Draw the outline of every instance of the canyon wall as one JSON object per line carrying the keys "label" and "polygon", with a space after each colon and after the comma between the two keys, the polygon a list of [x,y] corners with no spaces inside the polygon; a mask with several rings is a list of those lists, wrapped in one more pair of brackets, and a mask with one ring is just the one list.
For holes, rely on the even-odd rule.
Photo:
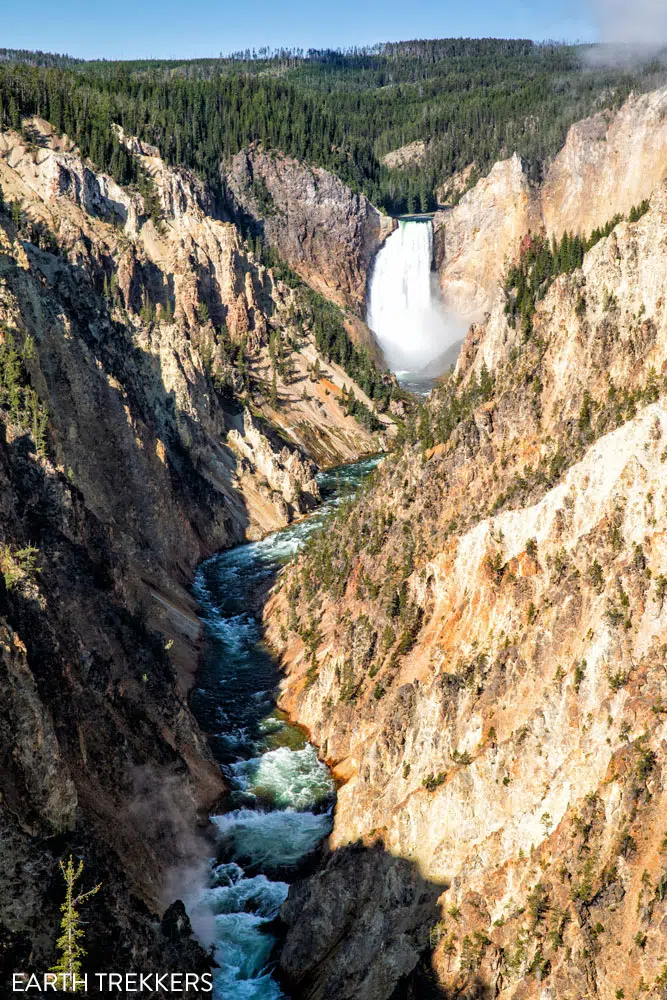
{"label": "canyon wall", "polygon": [[503,273],[506,259],[515,254],[521,239],[527,232],[539,230],[541,223],[540,209],[533,188],[524,173],[520,158],[515,154],[511,159],[496,163],[487,177],[481,179],[473,189],[463,196],[457,207],[445,212],[437,212],[434,218],[434,250],[436,266],[440,273],[440,285],[446,307],[462,316],[479,317],[488,309],[491,296]]}
{"label": "canyon wall", "polygon": [[[280,704],[308,728],[342,782],[325,868],[293,890],[282,914],[289,930],[281,965],[297,998],[335,996],[369,1000],[412,995],[532,997],[663,995],[665,986],[667,745],[665,488],[667,473],[667,322],[664,296],[667,188],[660,184],[647,214],[635,223],[622,222],[586,255],[582,269],[557,278],[539,304],[528,337],[510,325],[501,304],[468,334],[456,376],[434,393],[412,443],[383,462],[373,489],[332,522],[281,580],[267,610],[268,634],[285,664]],[[374,876],[356,877],[359,865],[373,868]],[[365,962],[345,961],[365,948]]]}
{"label": "canyon wall", "polygon": [[587,233],[604,224],[616,213],[627,215],[631,208],[649,196],[665,176],[667,141],[667,88],[638,96],[631,96],[617,112],[602,113],[571,126],[563,148],[555,158],[546,175],[540,194],[541,211],[547,233],[559,236],[565,231]]}
{"label": "canyon wall", "polygon": [[347,410],[342,396],[345,386],[372,411],[375,406],[344,370],[318,353],[308,304],[256,259],[233,224],[220,221],[211,192],[188,171],[167,168],[153,148],[118,133],[144,172],[143,190],[124,188],[83,161],[76,149],[39,119],[24,122],[23,133],[0,132],[0,368],[2,516],[0,523],[0,627],[2,638],[0,720],[0,973],[51,963],[63,890],[57,860],[69,851],[85,859],[87,880],[104,884],[86,911],[93,968],[207,968],[207,961],[177,904],[159,919],[180,888],[170,869],[198,863],[211,849],[196,832],[224,785],[186,701],[197,664],[199,625],[189,585],[195,563],[212,552],[285,525],[318,501],[315,469],[383,449],[394,428],[391,419],[380,414],[380,432],[368,432]]}
{"label": "canyon wall", "polygon": [[383,215],[361,194],[354,194],[336,176],[321,168],[307,165],[276,152],[268,152],[256,146],[235,155],[225,179],[233,203],[239,211],[254,220],[269,243],[294,270],[318,291],[360,316],[364,316],[367,279],[372,260],[383,241],[396,226],[396,221]]}
{"label": "canyon wall", "polygon": [[604,226],[617,212],[624,215],[651,195],[665,175],[667,152],[667,89],[629,98],[616,112],[605,111],[572,126],[562,149],[550,164],[540,185],[530,184],[517,155],[499,163],[466,194],[454,209],[437,212],[434,219],[436,266],[446,307],[472,320],[478,320],[492,308],[507,261],[517,256],[522,237],[543,230],[550,236],[559,237],[566,231],[587,236],[596,228]]}

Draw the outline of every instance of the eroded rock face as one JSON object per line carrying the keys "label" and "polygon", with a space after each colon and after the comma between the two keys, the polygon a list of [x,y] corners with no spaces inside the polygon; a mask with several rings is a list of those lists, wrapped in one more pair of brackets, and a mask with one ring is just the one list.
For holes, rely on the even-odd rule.
{"label": "eroded rock face", "polygon": [[[0,683],[3,739],[8,741],[10,730],[14,728],[13,740],[14,752],[10,761],[10,770],[3,775],[2,801],[5,808],[20,816],[23,831],[33,833],[39,828],[46,834],[58,834],[73,827],[77,802],[76,789],[63,759],[48,710],[40,700],[34,678],[27,663],[25,646],[11,629],[3,626],[0,638],[1,648],[0,668],[2,674]],[[14,901],[19,909],[23,905],[18,899]]]}
{"label": "eroded rock face", "polygon": [[[282,705],[307,726],[342,781],[330,844],[333,860],[352,844],[381,844],[388,855],[412,860],[427,881],[446,885],[431,929],[429,963],[444,995],[551,997],[588,994],[605,999],[644,988],[662,989],[666,909],[663,814],[667,801],[665,543],[663,527],[667,484],[667,339],[663,295],[667,192],[658,190],[648,213],[635,224],[622,223],[586,255],[582,270],[556,280],[537,308],[533,335],[526,343],[500,310],[470,332],[458,367],[464,392],[487,365],[494,384],[441,443],[423,451],[419,444],[386,461],[373,494],[329,534],[330,548],[314,551],[284,577],[267,613],[272,640],[285,660]],[[319,640],[314,659],[295,626],[305,613],[294,585],[302,576],[322,582],[309,612]],[[316,913],[323,890],[314,880],[290,899],[289,954],[301,946],[297,908]],[[434,426],[442,415],[437,393],[429,408]],[[317,967],[318,982],[335,967],[335,957]],[[454,390],[443,389],[440,402],[449,408]],[[419,993],[410,975],[400,989]],[[383,961],[370,955],[368,974]],[[334,957],[342,939],[331,933]]]}
{"label": "eroded rock face", "polygon": [[627,215],[630,209],[652,195],[664,177],[667,146],[667,89],[629,98],[616,113],[604,112],[571,126],[566,142],[550,166],[541,187],[531,186],[516,155],[495,165],[489,175],[468,192],[454,209],[436,213],[434,220],[436,263],[446,307],[471,320],[479,320],[494,305],[499,293],[499,283],[508,263],[517,255],[522,237],[539,230],[560,237],[565,231],[587,235],[606,224],[617,213]]}
{"label": "eroded rock face", "polygon": [[299,511],[303,505],[303,513],[317,504],[320,498],[319,487],[314,478],[316,470],[315,463],[305,460],[296,452],[286,447],[276,451],[250,411],[246,409],[243,414],[240,431],[233,427],[227,436],[232,448],[253,465],[261,475],[265,477],[270,487],[279,493],[286,503],[296,504]]}
{"label": "eroded rock face", "polygon": [[341,305],[349,307],[360,315],[364,315],[367,276],[373,258],[384,239],[396,226],[395,220],[382,216],[364,195],[353,194],[338,178],[320,167],[310,167],[277,153],[268,153],[257,146],[234,156],[226,181],[232,200],[239,210],[258,221],[268,242],[277,249],[283,259],[314,288]]}
{"label": "eroded rock face", "polygon": [[521,239],[528,231],[540,229],[541,221],[536,194],[524,173],[520,158],[515,154],[512,158],[495,164],[487,178],[482,178],[473,189],[465,195],[454,209],[436,213],[434,220],[435,267],[440,271],[440,281],[445,307],[466,317],[480,317],[490,308],[493,295],[504,269],[506,258],[514,255]]}
{"label": "eroded rock face", "polygon": [[[167,870],[192,861],[204,845],[197,845],[197,816],[224,790],[219,773],[182,695],[189,684],[186,653],[170,662],[158,614],[150,615],[151,587],[138,576],[141,572],[170,594],[172,612],[182,592],[165,570],[165,545],[146,558],[145,545],[151,529],[144,507],[156,483],[131,481],[138,468],[122,431],[98,447],[101,492],[111,464],[126,462],[128,478],[113,499],[115,517],[126,517],[124,530],[107,520],[64,471],[36,454],[27,434],[11,431],[0,447],[0,483],[2,499],[0,554],[3,582],[0,598],[0,739],[3,749],[0,770],[0,974],[5,980],[13,970],[48,966],[52,960],[63,889],[58,880],[58,860],[69,851],[85,859],[86,888],[102,880],[105,889],[86,914],[90,961],[102,970],[117,962],[178,961],[179,951],[162,942],[157,921]],[[179,954],[189,969],[207,960],[193,940]],[[175,515],[176,500],[164,484],[160,512]],[[91,378],[91,395],[98,389],[100,409],[85,411],[99,421],[108,398]],[[189,644],[196,639],[196,619],[184,600],[178,613],[194,627]],[[183,646],[188,639],[172,625]],[[144,615],[137,611],[138,600],[144,601]]]}
{"label": "eroded rock face", "polygon": [[[667,187],[663,184],[655,191],[649,212],[636,223],[620,222],[610,235],[587,252],[580,272],[557,279],[540,305],[537,328],[548,336],[548,346],[543,359],[547,367],[541,398],[548,407],[543,417],[546,427],[557,419],[566,400],[580,399],[585,384],[601,398],[609,381],[629,387],[640,371],[646,376],[651,367],[661,373],[666,358],[667,330],[663,276],[667,260],[663,243],[667,210]],[[460,374],[480,373],[483,364],[494,370],[500,368],[521,345],[521,333],[509,325],[502,302],[497,301],[486,323],[472,326],[464,342],[457,368]]]}
{"label": "eroded rock face", "polygon": [[300,1000],[325,1000],[329,996],[347,1000],[378,1000],[385,997],[417,967],[421,954],[428,943],[428,928],[438,917],[437,899],[443,888],[425,880],[411,861],[390,856],[379,846],[365,847],[360,844],[344,848],[331,855],[325,867],[311,880],[295,885],[279,915],[288,927],[287,939],[280,956],[280,971],[287,981],[292,995]]}
{"label": "eroded rock face", "polygon": [[[167,168],[152,148],[120,135],[153,179],[161,211],[151,220],[141,197],[91,169],[72,146],[35,121],[42,145],[30,147],[15,132],[0,133],[0,180],[5,198],[22,206],[17,226],[8,211],[0,212],[0,334],[3,380],[10,351],[19,374],[18,415],[3,408],[0,447],[0,979],[13,969],[51,965],[59,916],[58,858],[69,850],[85,859],[87,881],[104,884],[87,911],[90,967],[200,970],[208,961],[184,924],[176,938],[171,917],[162,927],[158,916],[180,891],[179,874],[211,851],[197,836],[198,825],[225,786],[186,701],[198,660],[199,624],[189,585],[195,563],[214,551],[277,528],[304,512],[317,497],[314,462],[333,465],[385,446],[344,412],[341,389],[351,378],[317,354],[311,329],[295,326],[293,293],[253,258],[233,224],[219,221],[210,192],[188,172]],[[252,413],[240,403],[248,369],[260,385],[273,386],[275,397],[251,393]],[[269,338],[292,361],[276,372]]]}
{"label": "eroded rock face", "polygon": [[631,98],[614,114],[600,114],[571,126],[564,146],[550,167],[541,190],[541,208],[544,225],[548,233],[560,236],[564,231],[588,234],[597,227],[603,225],[616,213],[627,214],[631,208],[650,196],[666,175],[665,152],[667,148],[667,88]]}
{"label": "eroded rock face", "polygon": [[250,336],[257,344],[265,337],[267,293],[257,272],[246,258],[235,226],[216,219],[214,200],[203,184],[188,171],[168,168],[153,149],[119,135],[154,180],[163,216],[158,226],[148,217],[142,196],[122,189],[111,178],[94,172],[73,149],[66,151],[48,145],[31,150],[12,132],[0,134],[0,167],[8,198],[14,194],[31,207],[32,216],[54,229],[70,260],[87,269],[95,262],[108,272],[108,257],[118,259],[117,281],[124,308],[139,312],[147,295],[156,308],[191,326],[196,325],[198,309],[205,303],[213,320],[227,325],[233,337]]}

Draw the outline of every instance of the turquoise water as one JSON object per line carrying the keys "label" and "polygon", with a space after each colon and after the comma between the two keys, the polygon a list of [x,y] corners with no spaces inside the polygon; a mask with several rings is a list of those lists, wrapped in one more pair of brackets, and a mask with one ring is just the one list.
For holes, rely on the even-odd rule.
{"label": "turquoise water", "polygon": [[278,678],[277,664],[261,641],[261,630],[253,600],[279,568],[295,555],[330,510],[356,490],[380,459],[373,458],[318,475],[323,504],[308,518],[266,538],[222,553],[200,565],[194,586],[205,628],[206,649],[192,706],[231,787],[227,811],[212,817],[219,848],[209,867],[206,886],[189,905],[195,926],[212,923],[217,963],[214,996],[220,1000],[278,1000],[285,996],[271,973],[277,943],[274,921],[292,880],[314,855],[331,828],[336,789],[327,769],[298,727],[290,725],[275,707],[274,693]]}

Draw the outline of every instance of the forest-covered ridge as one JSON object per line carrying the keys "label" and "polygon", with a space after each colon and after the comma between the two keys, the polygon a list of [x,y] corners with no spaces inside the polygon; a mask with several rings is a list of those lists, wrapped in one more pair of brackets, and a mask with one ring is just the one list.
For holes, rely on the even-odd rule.
{"label": "forest-covered ridge", "polygon": [[[248,50],[212,60],[154,60],[77,62],[64,56],[0,50],[0,116],[3,124],[16,124],[24,114],[39,114],[69,134],[96,164],[126,182],[131,168],[109,134],[111,122],[157,145],[168,162],[190,167],[218,188],[221,163],[253,141],[331,170],[390,214],[434,209],[437,189],[455,172],[475,162],[472,181],[499,159],[518,151],[536,180],[561,146],[571,124],[595,111],[618,106],[631,92],[647,91],[665,82],[667,71],[663,58],[632,68],[583,68],[581,46],[500,39],[444,39],[402,42],[349,50]],[[383,154],[418,139],[427,143],[424,158],[408,167],[392,169],[382,163]]]}

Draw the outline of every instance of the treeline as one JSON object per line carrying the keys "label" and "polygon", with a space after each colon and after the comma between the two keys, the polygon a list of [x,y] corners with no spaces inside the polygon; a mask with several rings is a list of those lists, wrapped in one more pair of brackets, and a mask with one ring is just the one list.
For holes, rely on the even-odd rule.
{"label": "treeline", "polygon": [[[624,217],[618,213],[602,227],[598,227],[587,237],[565,232],[559,241],[555,236],[550,240],[545,235],[531,236],[523,248],[518,260],[508,269],[503,285],[506,298],[505,313],[513,327],[519,321],[524,336],[530,335],[537,302],[544,297],[553,282],[559,275],[572,272],[582,265],[585,254],[602,239],[608,236]],[[649,210],[649,200],[645,200],[630,210],[627,221],[634,223]]]}
{"label": "treeline", "polygon": [[19,128],[22,116],[39,115],[70,136],[100,169],[107,171],[122,183],[134,181],[132,160],[113,136],[112,123],[120,124],[126,131],[158,146],[167,163],[184,165],[198,172],[215,189],[220,190],[220,163],[254,141],[260,141],[268,148],[280,149],[304,161],[324,164],[357,191],[378,172],[378,164],[367,141],[347,137],[334,115],[307,95],[280,80],[243,74],[219,76],[209,81],[174,78],[167,83],[161,74],[132,74],[120,64],[113,64],[113,75],[100,75],[8,63],[0,66],[0,123]]}
{"label": "treeline", "polygon": [[[535,178],[562,144],[570,124],[598,109],[619,104],[630,91],[644,91],[664,81],[664,68],[657,62],[632,69],[599,68],[582,72],[579,48],[557,44],[538,45],[526,40],[446,39],[389,43],[368,49],[248,51],[219,59],[79,63],[67,57],[15,52],[0,61],[0,120],[14,126],[21,115],[39,114],[67,133],[96,164],[126,183],[133,169],[109,131],[113,122],[157,146],[168,163],[187,165],[220,190],[220,163],[254,141],[332,170],[356,191],[363,190],[375,204],[393,214],[435,208],[435,191],[450,175],[474,162],[482,174],[497,159],[519,152]],[[420,138],[428,144],[425,157],[408,168],[390,169],[381,162],[383,154]]]}
{"label": "treeline", "polygon": [[582,72],[580,47],[551,44],[538,45],[526,40],[446,39],[386,44],[376,55],[343,55],[323,61],[311,60],[290,71],[285,78],[310,92],[319,92],[350,135],[368,135],[377,158],[418,139],[428,143],[425,157],[410,167],[390,170],[381,165],[376,178],[369,178],[365,190],[372,200],[394,214],[435,208],[435,191],[451,176],[474,162],[483,174],[495,161],[519,152],[533,180],[539,180],[545,166],[561,147],[571,124],[604,107],[616,107],[632,92],[644,91],[665,82],[665,68],[659,61],[629,70],[602,68]]}
{"label": "treeline", "polygon": [[33,51],[31,50],[0,48],[0,62],[10,62],[23,63],[28,65],[46,67],[70,67],[81,64],[85,61],[65,54],[43,52],[39,50]]}
{"label": "treeline", "polygon": [[112,103],[105,96],[73,84],[78,78],[65,70],[8,63],[0,66],[0,126],[25,132],[26,138],[30,139],[30,132],[24,129],[24,118],[35,115],[51,123],[59,133],[65,133],[76,142],[83,156],[90,159],[96,167],[110,174],[122,185],[137,183],[141,174],[137,162],[117,139],[112,126],[117,120]]}

